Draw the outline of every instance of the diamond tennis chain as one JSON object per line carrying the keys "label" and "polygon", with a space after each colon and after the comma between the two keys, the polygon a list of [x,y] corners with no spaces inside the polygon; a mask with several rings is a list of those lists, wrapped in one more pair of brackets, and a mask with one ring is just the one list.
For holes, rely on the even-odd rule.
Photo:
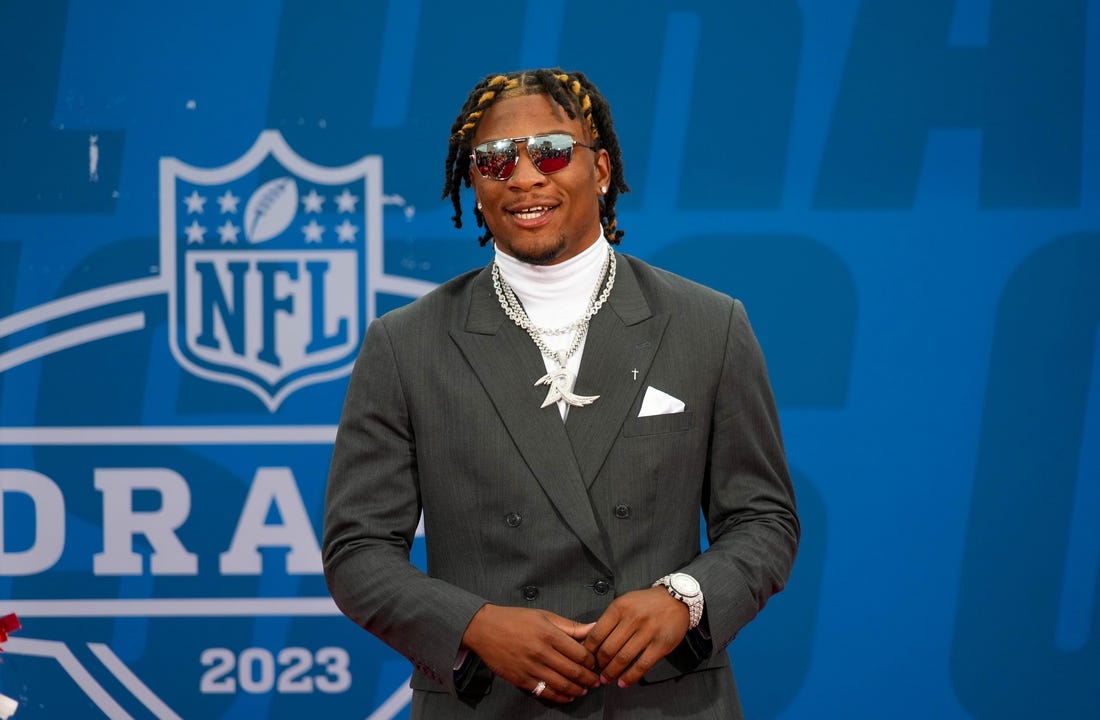
{"label": "diamond tennis chain", "polygon": [[[576,352],[586,336],[590,321],[607,300],[614,284],[616,269],[616,258],[613,250],[608,246],[608,254],[589,300],[588,307],[584,315],[572,323],[556,328],[547,329],[538,327],[532,322],[510,286],[501,275],[498,264],[494,261],[492,268],[493,286],[502,309],[515,324],[527,332],[543,355],[557,362],[559,369],[548,373],[537,380],[534,385],[549,385],[549,391],[541,407],[546,407],[561,400],[572,406],[578,407],[588,405],[598,399],[600,395],[582,396],[572,393],[576,378],[566,367],[567,362]],[[547,344],[543,336],[558,336],[574,332],[573,340],[565,351],[554,351]]]}

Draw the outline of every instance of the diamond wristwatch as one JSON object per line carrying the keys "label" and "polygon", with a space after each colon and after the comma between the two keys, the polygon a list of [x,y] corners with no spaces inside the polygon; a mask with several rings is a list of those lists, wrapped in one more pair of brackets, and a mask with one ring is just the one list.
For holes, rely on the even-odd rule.
{"label": "diamond wristwatch", "polygon": [[698,626],[702,616],[704,605],[704,600],[699,583],[694,577],[685,573],[676,572],[665,576],[656,581],[653,586],[664,586],[672,597],[686,604],[689,611],[689,630]]}

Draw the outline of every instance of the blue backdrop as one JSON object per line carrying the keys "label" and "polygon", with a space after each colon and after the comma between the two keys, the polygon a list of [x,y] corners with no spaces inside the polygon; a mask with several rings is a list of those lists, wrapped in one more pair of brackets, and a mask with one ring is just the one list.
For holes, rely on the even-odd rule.
{"label": "blue backdrop", "polygon": [[1100,0],[891,0],[446,3],[433,0],[377,2],[3,2],[0,11],[0,611],[19,613],[25,627],[5,645],[0,691],[22,702],[18,717],[404,718],[410,665],[336,613],[325,591],[317,553],[325,475],[351,357],[368,320],[489,259],[471,227],[455,232],[439,195],[448,126],[474,82],[488,72],[549,64],[584,70],[611,100],[632,192],[620,201],[623,250],[744,299],[770,364],[805,531],[791,584],[735,642],[731,651],[750,718],[1100,718]]}

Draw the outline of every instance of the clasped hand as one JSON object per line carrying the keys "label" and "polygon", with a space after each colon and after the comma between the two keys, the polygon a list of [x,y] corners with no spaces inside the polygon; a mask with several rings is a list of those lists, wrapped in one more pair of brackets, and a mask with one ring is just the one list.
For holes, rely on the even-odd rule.
{"label": "clasped hand", "polygon": [[558,703],[566,703],[586,694],[589,689],[614,682],[624,688],[636,683],[656,662],[674,649],[683,639],[688,630],[688,608],[661,587],[628,592],[615,600],[595,623],[581,624],[548,611],[486,604],[476,613],[463,638],[463,645],[477,654],[495,674],[529,693],[543,681],[546,685],[539,698]]}

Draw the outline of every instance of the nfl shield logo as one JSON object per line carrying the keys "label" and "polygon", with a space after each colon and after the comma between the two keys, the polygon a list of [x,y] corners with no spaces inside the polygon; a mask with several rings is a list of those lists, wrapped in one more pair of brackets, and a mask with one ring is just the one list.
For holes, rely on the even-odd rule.
{"label": "nfl shield logo", "polygon": [[301,387],[348,374],[373,309],[366,306],[368,278],[367,248],[381,248],[381,157],[372,155],[340,168],[319,167],[296,154],[277,131],[264,131],[250,150],[236,161],[218,168],[197,168],[173,158],[161,158],[160,171],[162,271],[169,287],[169,331],[172,353],[183,368],[200,377],[247,388],[273,412],[290,393]]}

